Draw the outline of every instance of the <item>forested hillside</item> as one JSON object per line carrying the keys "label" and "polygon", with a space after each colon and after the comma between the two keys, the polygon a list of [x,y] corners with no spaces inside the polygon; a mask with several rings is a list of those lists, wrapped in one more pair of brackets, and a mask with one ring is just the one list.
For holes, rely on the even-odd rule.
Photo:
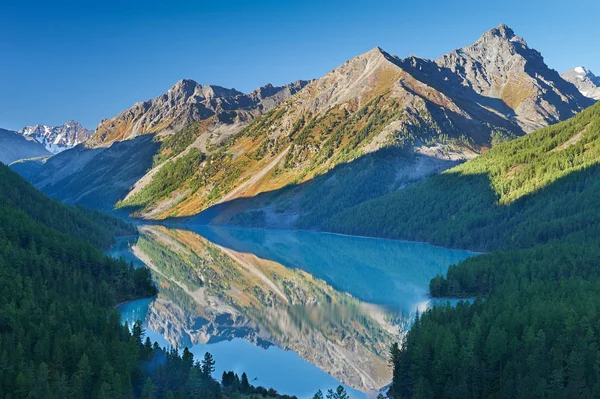
{"label": "forested hillside", "polygon": [[570,120],[540,130],[521,138],[498,145],[476,159],[469,161],[446,172],[385,196],[345,210],[324,221],[320,227],[334,232],[426,241],[446,246],[485,250],[501,248],[524,248],[599,226],[600,217],[600,104],[596,104]]}
{"label": "forested hillside", "polygon": [[0,165],[0,397],[41,399],[56,398],[198,398],[232,397],[240,394],[262,393],[277,398],[277,392],[251,387],[244,378],[234,387],[221,385],[210,376],[215,362],[209,357],[196,364],[189,351],[164,350],[144,339],[141,325],[135,324],[132,330],[120,324],[120,315],[113,307],[119,302],[157,294],[147,268],[135,269],[123,261],[106,257],[100,249],[110,244],[116,234],[131,233],[136,230],[126,224],[110,217],[80,208],[68,207],[46,197],[5,166]]}
{"label": "forested hillside", "polygon": [[[372,212],[374,229],[381,228],[390,236],[431,237],[434,242],[480,248],[502,248],[497,251],[470,258],[449,269],[446,276],[437,276],[430,282],[430,294],[435,297],[478,297],[473,302],[461,302],[456,306],[435,306],[417,318],[401,347],[392,347],[394,377],[390,392],[394,398],[595,398],[600,396],[600,335],[597,328],[600,298],[600,224],[598,219],[600,186],[599,167],[600,105],[596,105],[573,119],[502,145],[477,159],[387,198],[357,207],[355,213],[364,223],[367,219],[363,212]],[[377,206],[390,206],[392,219],[383,227]],[[341,227],[346,220],[340,215],[335,221]]]}
{"label": "forested hillside", "polygon": [[119,314],[112,307],[118,302],[142,296],[153,295],[155,290],[145,269],[135,270],[123,262],[107,258],[97,246],[108,245],[117,232],[126,232],[131,229],[121,222],[94,212],[64,206],[38,192],[15,173],[0,164],[0,392],[12,398],[87,397],[98,393],[103,383],[124,391],[131,386],[132,371],[136,368],[136,346],[127,330],[120,326]]}
{"label": "forested hillside", "polygon": [[594,398],[600,397],[600,335],[597,328],[600,297],[600,238],[583,239],[580,234],[572,240],[556,241],[531,249],[496,252],[471,258],[450,269],[446,278],[436,277],[431,283],[431,295],[472,296],[483,295],[486,299],[478,299],[471,303],[461,303],[455,307],[447,306],[435,307],[425,312],[415,323],[408,334],[402,348],[393,350],[394,372],[392,393],[395,398]]}
{"label": "forested hillside", "polygon": [[6,212],[10,211],[23,213],[28,219],[35,223],[51,229],[88,242],[105,250],[113,242],[116,235],[136,234],[135,228],[120,220],[106,215],[100,212],[88,210],[81,207],[70,207],[48,197],[33,187],[17,174],[4,165],[0,165],[0,204]]}

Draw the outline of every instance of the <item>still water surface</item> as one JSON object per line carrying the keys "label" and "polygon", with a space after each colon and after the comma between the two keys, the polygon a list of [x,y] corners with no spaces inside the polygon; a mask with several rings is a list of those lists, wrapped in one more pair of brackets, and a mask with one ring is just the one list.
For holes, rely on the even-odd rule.
{"label": "still water surface", "polygon": [[215,356],[218,376],[227,369],[247,373],[253,385],[261,385],[302,398],[311,397],[319,389],[325,391],[342,383],[354,398],[367,397],[389,382],[392,374],[387,361],[389,344],[399,340],[418,310],[423,311],[428,305],[427,289],[430,278],[474,253],[435,247],[428,244],[346,236],[315,232],[204,226],[182,227],[140,226],[140,237],[120,240],[110,254],[151,268],[159,293],[157,298],[134,301],[120,307],[123,321],[143,320],[149,338],[165,346],[188,347],[199,358],[207,351]]}

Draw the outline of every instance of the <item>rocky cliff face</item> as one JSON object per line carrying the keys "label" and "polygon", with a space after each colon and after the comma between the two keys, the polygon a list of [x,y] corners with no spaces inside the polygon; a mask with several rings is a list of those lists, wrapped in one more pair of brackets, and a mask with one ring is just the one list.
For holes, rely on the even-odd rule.
{"label": "rocky cliff face", "polygon": [[503,24],[483,34],[473,45],[453,51],[434,61],[442,70],[447,69],[457,76],[461,85],[453,89],[462,91],[469,89],[480,95],[501,100],[514,114],[509,112],[507,116],[515,120],[524,131],[529,132],[538,128],[567,119],[591,104],[589,100],[562,79],[557,72],[551,69],[546,65],[540,52],[527,46],[525,40],[515,35],[512,29]]}
{"label": "rocky cliff face", "polygon": [[596,100],[600,100],[600,77],[596,76],[588,69],[582,66],[578,66],[562,74],[561,77],[576,86],[583,96]]}
{"label": "rocky cliff face", "polygon": [[292,95],[306,84],[303,80],[280,87],[275,87],[269,84],[248,94],[244,94],[234,89],[229,89],[218,86],[203,86],[189,79],[185,79],[178,82],[164,94],[152,100],[138,103],[111,119],[103,120],[99,125],[93,138],[89,141],[88,146],[93,147],[107,146],[114,142],[133,138],[143,134],[152,133],[172,134],[191,123],[212,118],[215,125],[226,124],[247,123]]}
{"label": "rocky cliff face", "polygon": [[93,131],[85,128],[76,121],[72,120],[60,126],[51,126],[41,125],[27,126],[17,132],[26,137],[32,138],[44,146],[51,154],[56,154],[84,142],[92,136]]}

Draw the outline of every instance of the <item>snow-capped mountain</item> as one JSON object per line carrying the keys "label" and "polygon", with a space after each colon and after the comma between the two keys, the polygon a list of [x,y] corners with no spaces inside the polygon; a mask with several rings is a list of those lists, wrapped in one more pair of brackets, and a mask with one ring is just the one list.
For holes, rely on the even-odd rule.
{"label": "snow-capped mountain", "polygon": [[41,125],[27,126],[17,132],[26,137],[32,138],[43,145],[47,150],[53,154],[57,154],[65,150],[73,147],[85,141],[93,135],[94,131],[86,129],[78,122],[72,120],[61,126],[51,126]]}
{"label": "snow-capped mountain", "polygon": [[598,100],[600,100],[600,77],[596,76],[588,69],[582,66],[578,66],[562,74],[562,78],[575,85],[584,96]]}

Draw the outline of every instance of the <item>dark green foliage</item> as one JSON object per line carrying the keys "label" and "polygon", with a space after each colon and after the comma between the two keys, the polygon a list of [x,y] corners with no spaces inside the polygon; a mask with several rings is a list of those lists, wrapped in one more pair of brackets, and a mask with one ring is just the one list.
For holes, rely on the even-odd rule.
{"label": "dark green foliage", "polygon": [[260,210],[252,210],[252,211],[236,213],[232,219],[231,224],[239,226],[256,227],[266,227],[266,215],[264,211]]}
{"label": "dark green foliage", "polygon": [[[436,276],[430,283],[431,296],[478,297],[472,302],[460,302],[455,306],[435,306],[416,319],[400,350],[394,347],[391,352],[394,374],[390,394],[395,398],[600,398],[600,333],[598,329],[600,294],[600,169],[598,165],[600,140],[600,105],[596,105],[571,120],[500,145],[475,161],[466,163],[454,171],[414,186],[403,194],[395,193],[384,201],[367,205],[375,218],[374,231],[383,227],[387,236],[421,237],[434,242],[474,248],[503,248],[503,250],[470,258],[449,269],[446,276]],[[395,223],[381,226],[374,205],[394,204],[390,214]]]}
{"label": "dark green foliage", "polygon": [[246,375],[246,373],[243,373],[241,379],[238,374],[231,371],[227,372],[223,372],[221,384],[224,396],[234,397],[239,397],[240,394],[255,398],[259,396],[263,398],[293,399],[297,399],[296,396],[282,395],[273,389],[267,389],[261,386],[255,387],[250,384]]}
{"label": "dark green foliage", "polygon": [[[307,187],[302,192],[299,203],[300,208],[307,211],[299,219],[296,227],[304,229],[312,229],[316,227],[320,227],[323,220],[353,206],[385,194],[401,185],[411,183],[407,181],[396,181],[397,168],[406,165],[410,165],[413,160],[405,151],[396,147],[389,147],[370,154],[366,155],[351,163],[339,165],[327,174],[319,176],[307,183]],[[237,225],[237,220],[233,219],[232,223]]]}
{"label": "dark green foliage", "polygon": [[24,213],[33,222],[39,223],[74,237],[77,237],[101,248],[108,248],[114,241],[115,235],[136,234],[135,228],[120,220],[106,215],[100,212],[87,210],[81,207],[72,207],[64,206],[58,201],[49,198],[29,184],[18,175],[4,165],[0,163],[0,206]]}
{"label": "dark green foliage", "polygon": [[[0,392],[10,393],[13,398],[38,397],[50,397],[50,392],[58,397],[98,397],[110,390],[126,393],[136,370],[135,346],[127,328],[120,325],[119,313],[112,307],[118,302],[155,294],[148,269],[136,269],[124,262],[105,257],[100,249],[90,244],[107,245],[117,231],[129,232],[129,226],[99,213],[68,207],[47,198],[6,167],[0,165],[0,296]],[[112,370],[106,381],[100,378],[106,368]]]}
{"label": "dark green foliage", "polygon": [[[506,251],[498,251],[469,258],[454,266],[450,266],[446,277],[437,276],[430,282],[430,292],[433,297],[474,297],[478,295],[487,296],[493,289],[511,284],[515,282],[552,281],[574,278],[582,278],[587,280],[600,278],[600,229],[591,232],[575,234],[570,240],[557,240],[529,249]],[[586,233],[593,236],[586,238]]]}
{"label": "dark green foliage", "polygon": [[201,369],[202,373],[202,375],[206,377],[207,378],[211,378],[213,371],[214,373],[215,367],[214,369],[215,362],[211,354],[207,352],[206,352],[202,361]]}
{"label": "dark green foliage", "polygon": [[426,241],[444,246],[486,250],[502,248],[526,248],[583,230],[593,229],[600,225],[600,168],[598,164],[600,157],[600,103],[568,121],[537,131],[521,138],[499,145],[481,156],[440,175],[425,180],[406,188],[342,211],[322,224],[326,230],[344,233]]}
{"label": "dark green foliage", "polygon": [[337,387],[335,391],[330,389],[328,391],[326,395],[326,399],[349,399],[349,397],[347,393],[344,388],[341,385]]}
{"label": "dark green foliage", "polygon": [[391,392],[395,398],[459,398],[472,397],[491,398],[500,397],[523,398],[596,398],[600,396],[600,350],[600,334],[597,328],[600,298],[600,245],[598,238],[579,241],[554,242],[534,249],[494,253],[471,258],[451,269],[446,278],[438,278],[432,281],[432,288],[438,293],[469,295],[486,294],[485,300],[477,299],[472,303],[462,302],[455,306],[437,306],[427,311],[417,320],[408,334],[401,350],[394,358],[394,377]]}
{"label": "dark green foliage", "polygon": [[[208,399],[229,398],[221,393],[221,385],[210,377],[215,365],[211,355],[207,353],[202,366],[193,360],[193,355],[186,348],[180,356],[176,349],[162,349],[148,339],[143,340],[144,330],[139,322],[130,327],[120,323],[120,315],[113,305],[126,300],[155,295],[156,291],[147,268],[134,268],[123,261],[106,257],[97,246],[106,246],[117,232],[131,232],[131,226],[98,213],[66,206],[45,197],[5,166],[0,165],[0,397],[13,399],[82,398],[104,399],[123,398],[172,399],[204,398]],[[252,391],[245,378],[244,389]]]}

